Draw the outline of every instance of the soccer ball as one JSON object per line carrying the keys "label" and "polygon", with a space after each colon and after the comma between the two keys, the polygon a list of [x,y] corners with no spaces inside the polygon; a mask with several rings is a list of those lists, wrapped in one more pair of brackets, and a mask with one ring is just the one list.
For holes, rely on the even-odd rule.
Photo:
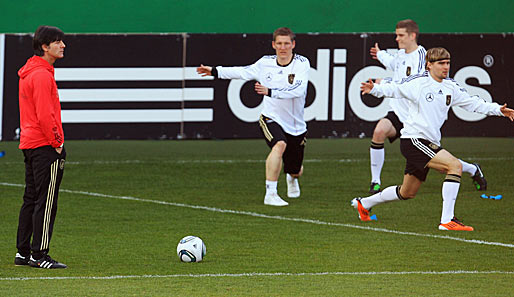
{"label": "soccer ball", "polygon": [[179,258],[182,262],[201,262],[206,253],[206,247],[202,240],[198,237],[194,236],[186,236],[180,240],[177,246],[177,254]]}

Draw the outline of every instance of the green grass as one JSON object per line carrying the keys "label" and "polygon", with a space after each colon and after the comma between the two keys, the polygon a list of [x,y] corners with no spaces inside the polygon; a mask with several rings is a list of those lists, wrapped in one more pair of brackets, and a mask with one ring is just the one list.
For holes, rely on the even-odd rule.
{"label": "green grass", "polygon": [[[264,206],[264,162],[268,149],[263,140],[213,141],[67,141],[68,158],[59,196],[59,207],[51,245],[51,256],[70,266],[64,270],[43,270],[13,266],[17,223],[23,187],[0,185],[0,296],[266,296],[511,296],[514,280],[514,220],[512,216],[514,181],[514,138],[447,138],[442,145],[459,158],[481,164],[489,183],[488,195],[502,194],[504,199],[497,201],[482,199],[465,173],[456,206],[456,216],[475,228],[475,232],[443,232],[437,230],[441,209],[441,185],[444,175],[432,171],[414,200],[380,205],[373,209],[379,221],[367,223],[360,222],[349,202],[353,197],[366,195],[369,185],[369,139],[309,140],[305,156],[305,173],[301,180],[302,196],[283,208]],[[7,153],[0,161],[0,183],[24,184],[23,158],[15,142],[0,142],[0,149]],[[176,254],[176,244],[185,235],[198,235],[207,245],[207,257],[201,263],[180,263]],[[405,162],[399,151],[399,143],[386,144],[386,160],[382,176],[383,185],[401,184]],[[178,203],[238,211],[231,213],[177,206]],[[491,243],[504,243],[510,246],[489,245],[436,237],[440,235]],[[279,195],[286,197],[285,178],[282,174],[279,183]],[[429,272],[460,271],[465,272],[444,274],[421,274]],[[110,197],[93,196],[79,191],[104,194]],[[377,228],[420,235],[384,232]],[[109,276],[131,276],[131,278],[92,278]],[[145,200],[122,200],[121,195]],[[148,200],[168,202],[173,204],[159,204]]]}

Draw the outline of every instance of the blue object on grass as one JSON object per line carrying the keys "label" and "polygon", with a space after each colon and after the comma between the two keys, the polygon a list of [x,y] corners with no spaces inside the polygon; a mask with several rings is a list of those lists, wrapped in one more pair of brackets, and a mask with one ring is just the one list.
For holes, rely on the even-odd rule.
{"label": "blue object on grass", "polygon": [[502,199],[502,195],[498,195],[494,196],[491,196],[488,198],[496,200],[501,200]]}
{"label": "blue object on grass", "polygon": [[377,218],[376,214],[374,214],[370,216],[370,219],[373,220],[377,220]]}
{"label": "blue object on grass", "polygon": [[5,151],[0,151],[0,158],[4,156],[5,156]]}
{"label": "blue object on grass", "polygon": [[485,194],[483,194],[482,193],[481,198],[488,199],[496,200],[500,200],[502,199],[502,195],[491,195],[489,196]]}

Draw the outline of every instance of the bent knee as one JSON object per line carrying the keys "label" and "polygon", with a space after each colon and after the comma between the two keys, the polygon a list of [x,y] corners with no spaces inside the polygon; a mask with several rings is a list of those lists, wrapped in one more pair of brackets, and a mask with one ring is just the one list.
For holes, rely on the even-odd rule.
{"label": "bent knee", "polygon": [[372,138],[375,142],[384,143],[387,137],[387,131],[378,127],[374,130]]}
{"label": "bent knee", "polygon": [[403,189],[401,189],[400,192],[400,197],[398,197],[402,200],[406,200],[415,198],[417,193],[415,192],[407,191],[403,191]]}
{"label": "bent knee", "polygon": [[457,159],[455,158],[449,162],[448,167],[448,173],[456,173],[460,175],[462,174],[462,163]]}

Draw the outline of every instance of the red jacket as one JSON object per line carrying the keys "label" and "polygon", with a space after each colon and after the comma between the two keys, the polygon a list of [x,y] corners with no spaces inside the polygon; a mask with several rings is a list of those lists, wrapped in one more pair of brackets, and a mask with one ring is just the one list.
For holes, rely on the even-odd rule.
{"label": "red jacket", "polygon": [[29,149],[49,145],[55,148],[60,146],[64,140],[61,118],[61,108],[56,84],[54,76],[54,67],[45,60],[38,56],[32,56],[18,72],[20,78],[19,83],[19,98],[20,118],[21,132],[19,149]]}

